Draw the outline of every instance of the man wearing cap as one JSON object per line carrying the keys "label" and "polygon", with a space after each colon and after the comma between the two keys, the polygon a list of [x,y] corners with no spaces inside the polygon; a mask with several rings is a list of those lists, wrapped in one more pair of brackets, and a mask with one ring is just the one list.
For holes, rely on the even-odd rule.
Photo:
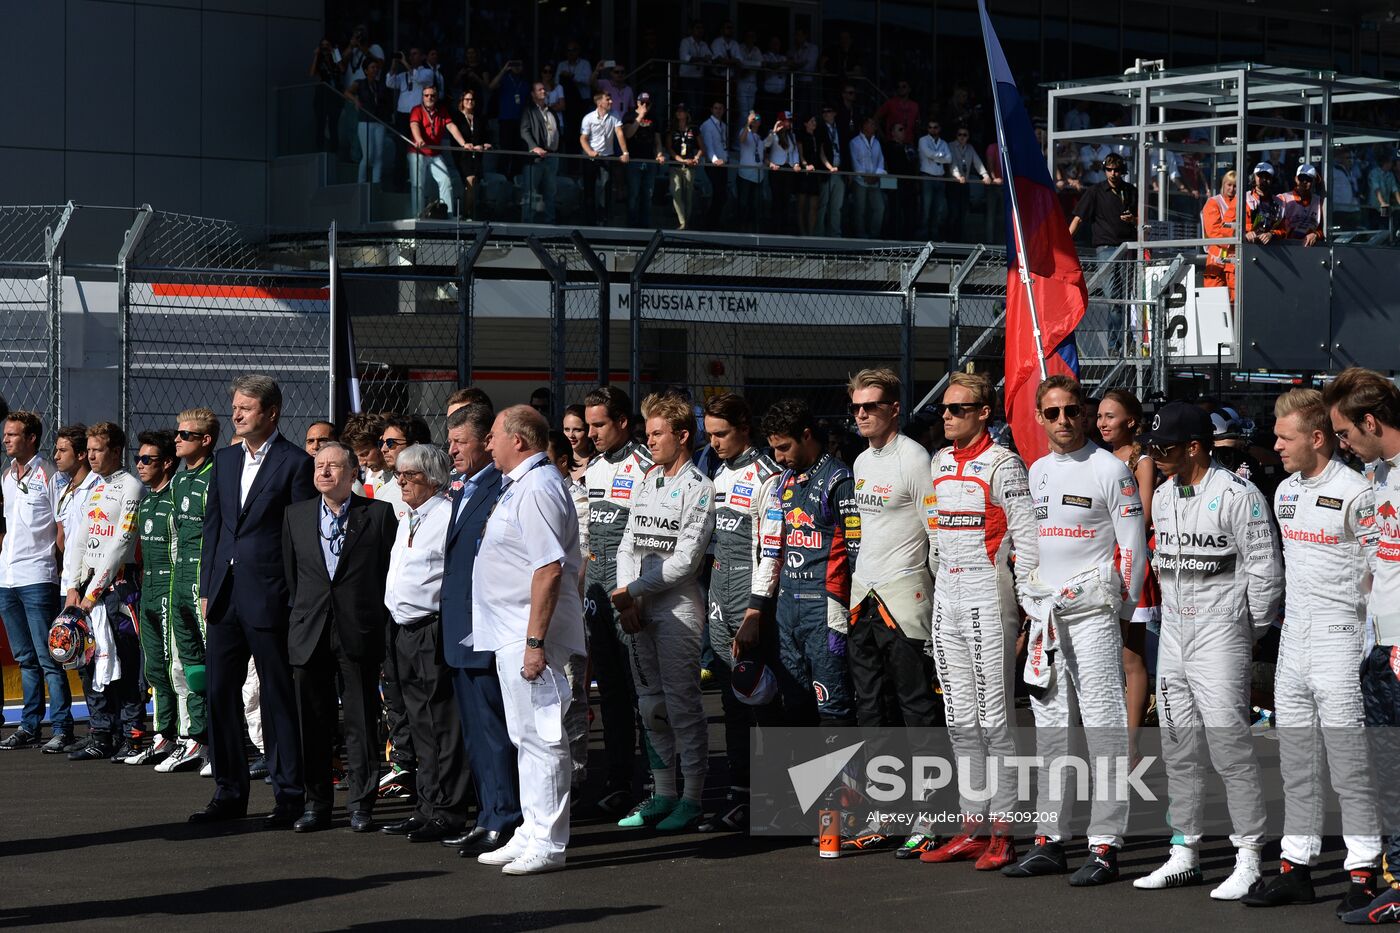
{"label": "man wearing cap", "polygon": [[1210,893],[1216,900],[1240,900],[1259,880],[1265,818],[1259,765],[1251,745],[1248,716],[1253,643],[1275,620],[1282,598],[1282,566],[1268,501],[1251,482],[1225,469],[1211,457],[1214,431],[1210,417],[1199,407],[1174,401],[1158,412],[1144,441],[1156,465],[1169,479],[1153,496],[1152,509],[1156,540],[1154,563],[1163,597],[1157,687],[1174,841],[1168,861],[1153,873],[1133,882],[1141,890],[1201,884],[1199,856],[1204,808],[1204,746],[1208,747],[1211,765],[1224,782],[1237,856],[1233,873]]}
{"label": "man wearing cap", "polygon": [[1314,190],[1317,172],[1311,164],[1302,164],[1297,170],[1294,190],[1280,195],[1279,200],[1283,207],[1283,221],[1286,237],[1303,241],[1304,246],[1312,246],[1325,239],[1325,229],[1323,215],[1323,197]]}
{"label": "man wearing cap", "polygon": [[665,159],[658,125],[651,115],[651,95],[644,91],[637,97],[635,108],[629,111],[623,119],[623,132],[628,141],[629,151],[637,155],[637,163],[627,168],[627,205],[629,226],[647,229],[652,228],[651,211],[655,193],[655,176]]}
{"label": "man wearing cap", "polygon": [[1252,173],[1253,183],[1244,200],[1244,211],[1246,226],[1244,237],[1247,242],[1267,244],[1275,238],[1282,238],[1286,235],[1282,202],[1272,194],[1274,169],[1271,163],[1261,162],[1255,166]]}

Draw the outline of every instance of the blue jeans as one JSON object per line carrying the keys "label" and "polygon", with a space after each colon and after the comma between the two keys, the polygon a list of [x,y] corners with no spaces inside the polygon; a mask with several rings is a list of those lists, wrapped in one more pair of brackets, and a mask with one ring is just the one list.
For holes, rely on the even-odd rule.
{"label": "blue jeans", "polygon": [[652,204],[655,186],[655,174],[659,168],[656,162],[650,160],[640,159],[626,166],[627,184],[628,226],[646,229],[652,228]]}
{"label": "blue jeans", "polygon": [[358,124],[358,135],[361,154],[358,170],[358,181],[362,183],[371,181],[375,184],[381,184],[386,160],[387,134],[384,125],[365,118]]}
{"label": "blue jeans", "polygon": [[822,186],[819,201],[817,227],[813,235],[829,237],[840,237],[842,232],[842,215],[846,193],[846,178],[833,173]]}
{"label": "blue jeans", "polygon": [[444,203],[449,218],[457,219],[456,209],[463,184],[455,166],[441,151],[436,155],[426,156],[416,153],[409,153],[410,183],[414,215],[420,215],[427,203],[425,188],[430,182],[435,185],[439,199]]}
{"label": "blue jeans", "polygon": [[555,224],[556,179],[558,168],[558,159],[552,155],[541,159],[530,157],[525,167],[524,190],[521,219],[523,223],[535,223],[535,195],[540,195],[543,204],[542,211],[542,221],[546,224]]}
{"label": "blue jeans", "polygon": [[0,588],[0,615],[3,619],[12,653],[21,671],[23,706],[20,725],[33,734],[38,735],[43,712],[45,683],[49,694],[49,720],[54,731],[72,735],[71,691],[65,672],[48,652],[48,631],[59,609],[59,593],[57,584],[33,584],[19,587]]}
{"label": "blue jeans", "polygon": [[947,191],[945,187],[949,183],[940,176],[934,180],[926,180],[922,182],[923,192],[922,206],[923,222],[920,227],[928,240],[940,240],[947,212]]}
{"label": "blue jeans", "polygon": [[882,232],[884,212],[884,198],[882,189],[876,184],[866,185],[857,180],[851,189],[854,199],[853,234],[858,238],[879,238]]}

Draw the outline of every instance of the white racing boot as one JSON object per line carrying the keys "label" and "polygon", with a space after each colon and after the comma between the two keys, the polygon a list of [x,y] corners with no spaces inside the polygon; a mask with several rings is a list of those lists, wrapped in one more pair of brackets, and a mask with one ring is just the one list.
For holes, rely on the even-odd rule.
{"label": "white racing boot", "polygon": [[1149,875],[1135,879],[1133,883],[1135,888],[1146,890],[1155,890],[1196,885],[1203,881],[1203,875],[1199,863],[1199,854],[1194,848],[1184,845],[1172,845],[1168,860]]}
{"label": "white racing boot", "polygon": [[1236,901],[1248,894],[1261,881],[1260,854],[1258,849],[1241,847],[1237,851],[1237,858],[1234,871],[1225,881],[1211,892],[1212,899]]}

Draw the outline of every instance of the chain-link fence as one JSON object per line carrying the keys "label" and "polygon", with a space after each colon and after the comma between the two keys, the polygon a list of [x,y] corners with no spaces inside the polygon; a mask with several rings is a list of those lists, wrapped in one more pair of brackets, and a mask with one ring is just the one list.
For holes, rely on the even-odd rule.
{"label": "chain-link fence", "polygon": [[4,361],[4,399],[10,409],[37,412],[50,426],[56,422],[60,410],[62,261],[58,246],[72,207],[58,206],[0,206],[0,356]]}

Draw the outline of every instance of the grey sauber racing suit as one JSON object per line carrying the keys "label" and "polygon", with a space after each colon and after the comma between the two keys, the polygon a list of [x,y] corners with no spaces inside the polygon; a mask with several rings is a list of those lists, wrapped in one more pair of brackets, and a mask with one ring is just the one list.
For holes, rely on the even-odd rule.
{"label": "grey sauber racing suit", "polygon": [[[931,466],[936,500],[936,574],[932,638],[937,674],[943,689],[946,721],[952,743],[960,759],[969,761],[970,787],[985,788],[987,756],[1006,760],[1017,753],[1009,730],[1013,720],[1015,638],[1020,619],[1009,556],[1014,545],[1016,578],[1022,587],[1039,562],[1039,549],[1026,469],[1020,458],[985,435],[964,449],[943,448]],[[963,816],[1016,810],[1014,771],[1003,766],[997,779],[997,794],[987,801],[962,799]]]}
{"label": "grey sauber racing suit", "polygon": [[591,666],[598,685],[609,784],[625,787],[632,782],[633,757],[636,746],[635,721],[635,696],[629,664],[627,642],[631,639],[616,626],[610,594],[616,585],[616,553],[640,484],[653,462],[645,447],[630,441],[613,451],[599,454],[589,464],[585,475],[588,497],[588,551],[585,555],[585,621],[588,627]]}
{"label": "grey sauber racing suit", "polygon": [[1212,462],[1200,484],[1191,487],[1173,479],[1156,490],[1152,509],[1156,536],[1155,565],[1163,594],[1157,691],[1173,828],[1193,847],[1199,844],[1203,816],[1205,773],[1203,744],[1208,747],[1211,764],[1224,781],[1233,830],[1231,841],[1238,848],[1259,848],[1266,825],[1259,766],[1251,745],[1248,717],[1253,642],[1275,619],[1282,595],[1282,567],[1266,500],[1253,484]]}
{"label": "grey sauber racing suit", "polygon": [[631,664],[638,701],[653,754],[652,770],[674,769],[678,755],[688,794],[698,797],[706,775],[708,756],[707,726],[701,694],[700,660],[705,613],[704,596],[698,578],[714,525],[714,484],[689,462],[668,478],[660,466],[653,467],[634,488],[633,502],[626,529],[617,550],[617,581],[637,602],[644,628],[631,636]]}
{"label": "grey sauber racing suit", "polygon": [[1335,458],[1314,478],[1292,473],[1275,492],[1275,512],[1281,532],[1287,589],[1275,684],[1275,700],[1285,802],[1285,823],[1281,855],[1295,864],[1314,865],[1320,853],[1324,809],[1319,767],[1324,745],[1331,780],[1342,807],[1347,869],[1374,867],[1381,858],[1374,789],[1367,755],[1361,686],[1358,674],[1363,657],[1366,602],[1378,538],[1374,492],[1366,479]]}
{"label": "grey sauber racing suit", "polygon": [[[756,724],[755,709],[739,700],[731,690],[728,676],[732,666],[731,645],[747,609],[770,609],[776,588],[777,562],[782,530],[780,518],[770,520],[765,533],[766,507],[783,472],[770,457],[751,447],[739,456],[723,463],[713,478],[715,506],[712,571],[708,592],[708,618],[710,639],[716,662],[713,669],[719,679],[731,787],[746,789],[749,785],[749,727]],[[763,637],[757,653],[765,663],[776,664],[776,637]],[[766,547],[762,540],[765,534],[770,539]],[[772,627],[771,613],[765,624]]]}
{"label": "grey sauber racing suit", "polygon": [[1031,502],[1038,525],[1039,565],[1021,601],[1034,621],[1057,640],[1052,661],[1037,655],[1036,638],[1030,640],[1028,668],[1042,665],[1044,675],[1032,691],[1037,753],[1047,764],[1038,770],[1040,822],[1036,833],[1058,842],[1068,835],[1072,808],[1063,777],[1058,787],[1051,787],[1050,772],[1053,761],[1069,753],[1069,734],[1078,704],[1092,759],[1107,763],[1107,787],[1097,787],[1091,809],[1088,844],[1121,846],[1129,809],[1126,801],[1113,799],[1112,790],[1120,781],[1129,748],[1119,621],[1132,618],[1144,577],[1145,525],[1137,485],[1126,465],[1111,453],[1088,443],[1070,454],[1051,453],[1035,462],[1029,472]]}

